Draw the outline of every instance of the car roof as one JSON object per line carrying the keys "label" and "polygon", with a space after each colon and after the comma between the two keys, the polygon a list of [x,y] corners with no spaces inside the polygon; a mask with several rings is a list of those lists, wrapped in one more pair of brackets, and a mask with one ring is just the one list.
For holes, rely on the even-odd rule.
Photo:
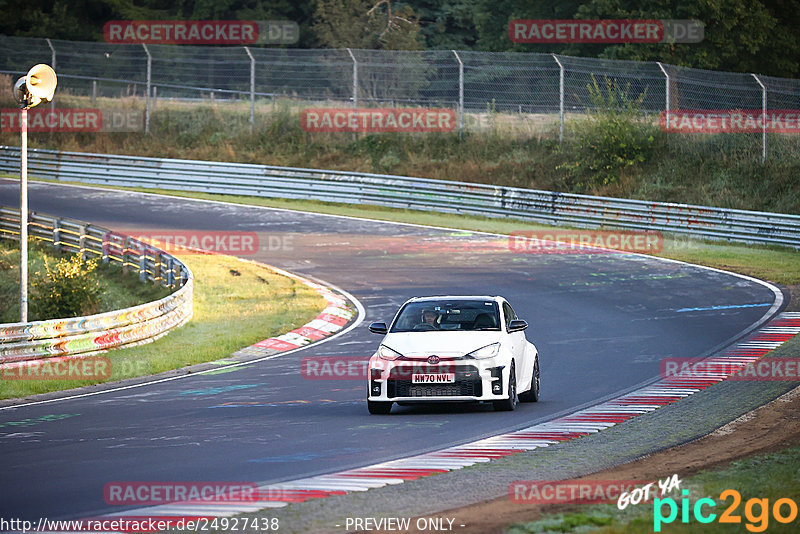
{"label": "car roof", "polygon": [[444,300],[491,300],[497,302],[507,300],[500,296],[476,295],[441,295],[437,296],[413,297],[406,302],[420,302]]}

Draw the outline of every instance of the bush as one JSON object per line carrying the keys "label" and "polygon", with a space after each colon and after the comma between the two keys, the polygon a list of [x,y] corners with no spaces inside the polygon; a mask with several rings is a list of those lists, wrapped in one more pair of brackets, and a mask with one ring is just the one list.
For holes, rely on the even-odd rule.
{"label": "bush", "polygon": [[95,260],[86,262],[78,255],[74,255],[67,258],[58,259],[54,262],[46,257],[44,263],[45,273],[37,272],[31,284],[31,311],[33,316],[37,318],[66,318],[95,313],[100,302],[100,290],[96,270],[99,262]]}
{"label": "bush", "polygon": [[558,166],[582,177],[586,177],[588,186],[608,185],[619,181],[622,169],[646,162],[653,153],[657,128],[652,124],[641,120],[640,107],[646,92],[635,98],[629,97],[629,85],[622,89],[618,87],[615,82],[607,77],[603,88],[592,75],[592,82],[587,85],[590,101],[585,119],[576,121],[570,124],[572,144],[578,144],[569,148],[575,151],[574,161]]}

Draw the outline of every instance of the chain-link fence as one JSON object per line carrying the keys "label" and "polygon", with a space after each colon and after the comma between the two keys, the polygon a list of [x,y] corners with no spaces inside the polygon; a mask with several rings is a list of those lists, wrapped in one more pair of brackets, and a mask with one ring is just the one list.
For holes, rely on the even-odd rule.
{"label": "chain-link fence", "polygon": [[[318,50],[236,47],[111,44],[0,36],[0,74],[22,75],[35,63],[51,63],[59,75],[59,91],[93,97],[136,97],[143,101],[147,118],[145,128],[149,128],[149,115],[156,101],[163,99],[190,100],[246,101],[250,102],[250,123],[254,123],[256,101],[290,98],[311,106],[323,104],[359,107],[443,107],[457,111],[459,131],[480,128],[488,117],[506,116],[506,121],[543,125],[563,138],[565,121],[594,107],[590,86],[599,80],[639,101],[639,110],[647,114],[662,114],[677,110],[800,110],[800,81],[751,74],[708,71],[658,63],[572,57],[537,53],[499,53],[445,50],[413,51],[356,50],[344,49]],[[750,136],[757,140],[764,160],[767,154],[767,127]]]}

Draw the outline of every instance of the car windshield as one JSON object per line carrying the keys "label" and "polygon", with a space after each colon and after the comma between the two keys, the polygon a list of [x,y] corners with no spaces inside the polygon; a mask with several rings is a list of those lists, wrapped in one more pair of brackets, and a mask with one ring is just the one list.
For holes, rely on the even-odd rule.
{"label": "car windshield", "polygon": [[392,328],[391,332],[455,331],[500,330],[500,323],[499,308],[496,302],[488,300],[438,300],[407,303],[401,310]]}

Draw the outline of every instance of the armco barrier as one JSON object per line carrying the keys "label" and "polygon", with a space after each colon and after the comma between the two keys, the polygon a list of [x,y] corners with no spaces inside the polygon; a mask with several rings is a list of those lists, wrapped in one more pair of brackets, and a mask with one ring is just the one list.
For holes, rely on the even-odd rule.
{"label": "armco barrier", "polygon": [[[29,152],[29,172],[34,177],[101,184],[269,197],[314,199],[314,200],[376,205],[497,217],[510,217],[539,222],[588,228],[605,226],[674,232],[706,238],[759,243],[770,243],[800,247],[800,216],[659,202],[610,198],[452,181],[374,174],[229,163],[34,150]],[[0,148],[0,172],[19,173],[19,148],[4,146]]]}
{"label": "armco barrier", "polygon": [[[180,260],[150,244],[79,221],[29,213],[29,235],[33,238],[51,242],[59,249],[79,253],[86,258],[97,258],[122,265],[124,270],[136,269],[142,280],[179,288],[168,296],[159,300],[128,308],[89,316],[22,323],[0,324],[0,365],[21,361],[68,355],[89,355],[111,348],[153,340],[189,320],[192,315],[193,291],[193,277],[191,272]],[[19,239],[19,211],[0,207],[0,238]]]}

